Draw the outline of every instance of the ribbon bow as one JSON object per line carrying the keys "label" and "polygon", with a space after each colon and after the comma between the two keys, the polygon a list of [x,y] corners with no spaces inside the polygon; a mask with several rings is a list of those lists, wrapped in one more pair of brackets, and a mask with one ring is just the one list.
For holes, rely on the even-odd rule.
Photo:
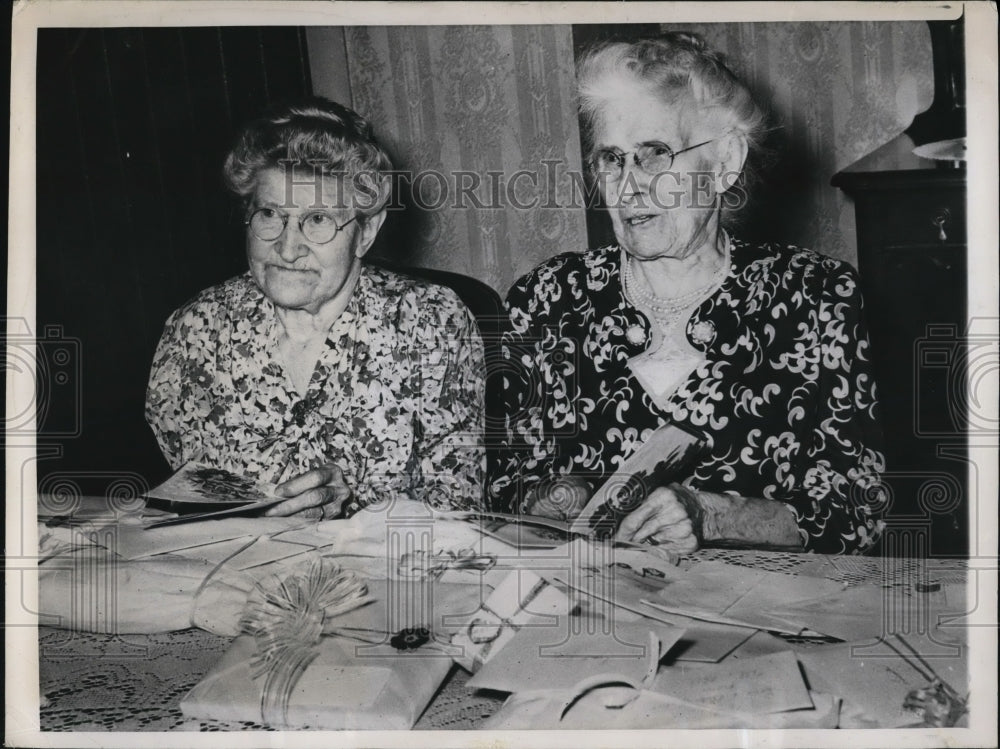
{"label": "ribbon bow", "polygon": [[292,691],[299,678],[319,653],[319,643],[329,619],[364,605],[370,600],[367,586],[352,573],[325,559],[319,558],[313,560],[307,572],[296,572],[279,581],[276,590],[269,590],[258,584],[259,599],[250,603],[241,620],[241,630],[256,637],[256,653],[252,662],[254,679],[264,679],[261,697],[261,715],[264,723],[275,727],[288,727],[287,710]]}
{"label": "ribbon bow", "polygon": [[398,573],[401,577],[414,578],[422,578],[429,577],[433,579],[440,578],[448,569],[463,570],[474,570],[485,572],[493,568],[497,561],[495,555],[477,555],[474,549],[466,548],[458,551],[446,550],[435,553],[431,553],[424,550],[404,553],[400,559],[398,566]]}

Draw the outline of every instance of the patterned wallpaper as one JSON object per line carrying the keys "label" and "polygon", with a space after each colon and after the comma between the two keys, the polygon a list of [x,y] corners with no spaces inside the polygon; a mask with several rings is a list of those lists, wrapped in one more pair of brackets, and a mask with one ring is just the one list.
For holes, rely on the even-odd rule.
{"label": "patterned wallpaper", "polygon": [[712,47],[726,54],[734,71],[752,88],[759,103],[770,109],[774,130],[769,141],[770,164],[763,169],[761,182],[752,190],[752,203],[739,231],[751,239],[770,239],[812,248],[857,265],[856,231],[853,203],[829,183],[834,174],[904,131],[917,113],[927,108],[933,99],[933,73],[929,30],[925,22],[804,22],[800,23],[746,23],[662,25],[663,31],[685,30],[700,33]]}
{"label": "patterned wallpaper", "polygon": [[344,30],[353,107],[368,116],[399,167],[413,176],[396,184],[406,210],[392,214],[378,253],[404,263],[459,272],[478,277],[503,294],[516,278],[556,252],[586,248],[584,211],[569,207],[573,187],[567,170],[579,171],[581,162],[578,127],[572,95],[574,82],[571,30],[569,26],[455,26],[447,27],[355,27]]}
{"label": "patterned wallpaper", "polygon": [[[347,78],[336,91],[350,91],[352,106],[372,120],[378,135],[411,178],[399,192],[407,210],[393,212],[375,252],[402,263],[454,271],[481,278],[502,294],[519,275],[556,253],[588,246],[582,197],[568,173],[580,171],[579,133],[575,111],[572,26],[488,26],[398,27],[344,27]],[[703,33],[710,45],[724,52],[774,117],[770,164],[741,219],[740,233],[748,239],[768,239],[809,247],[857,263],[853,204],[829,183],[833,174],[906,129],[914,114],[928,107],[934,93],[929,33],[924,22],[809,22],[664,25],[664,30],[685,29]],[[314,71],[314,82],[325,80]]]}

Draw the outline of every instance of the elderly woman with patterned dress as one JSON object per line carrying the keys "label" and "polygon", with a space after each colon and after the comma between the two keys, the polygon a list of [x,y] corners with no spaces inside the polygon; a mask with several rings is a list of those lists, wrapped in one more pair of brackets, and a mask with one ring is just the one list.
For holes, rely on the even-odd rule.
{"label": "elderly woman with patterned dress", "polygon": [[480,507],[485,460],[482,444],[483,408],[483,350],[475,320],[452,291],[362,263],[386,216],[392,165],[363,118],[343,106],[317,98],[277,110],[245,128],[224,163],[227,184],[243,201],[249,271],[201,293],[170,316],[155,355],[148,388],[146,414],[166,458],[176,468],[193,459],[246,476],[279,484],[279,494],[288,498],[267,513],[331,518],[350,514],[380,499],[403,495],[448,510]]}
{"label": "elderly woman with patterned dress", "polygon": [[722,227],[722,206],[742,189],[741,175],[749,151],[760,142],[765,118],[740,80],[695,35],[671,34],[633,44],[612,43],[586,55],[578,69],[580,104],[594,175],[610,214],[618,246],[557,255],[518,281],[507,295],[508,327],[503,337],[505,440],[490,468],[490,501],[504,510],[573,518],[585,502],[659,426],[670,423],[703,436],[707,446],[678,482],[653,488],[619,523],[616,539],[657,544],[684,553],[706,544],[844,553],[870,550],[882,528],[874,502],[884,468],[867,336],[856,272],[846,264],[805,249],[743,242]]}

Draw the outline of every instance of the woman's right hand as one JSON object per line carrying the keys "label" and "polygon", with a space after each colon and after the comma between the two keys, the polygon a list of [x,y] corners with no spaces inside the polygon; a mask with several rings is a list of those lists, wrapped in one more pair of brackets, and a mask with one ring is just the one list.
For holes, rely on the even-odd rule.
{"label": "woman's right hand", "polygon": [[352,495],[351,489],[347,485],[340,468],[334,465],[326,465],[308,471],[290,479],[277,487],[277,494],[290,499],[272,507],[266,511],[265,516],[283,516],[298,515],[322,520],[335,518],[339,516],[344,504]]}
{"label": "woman's right hand", "polygon": [[635,543],[649,543],[664,547],[669,551],[680,554],[686,554],[694,551],[700,546],[691,515],[699,515],[697,504],[697,493],[685,487],[674,484],[667,487],[658,487],[651,492],[645,501],[623,519],[615,535],[615,541]]}
{"label": "woman's right hand", "polygon": [[528,514],[568,521],[575,519],[586,505],[592,494],[592,490],[588,482],[579,477],[570,475],[546,479],[528,492]]}

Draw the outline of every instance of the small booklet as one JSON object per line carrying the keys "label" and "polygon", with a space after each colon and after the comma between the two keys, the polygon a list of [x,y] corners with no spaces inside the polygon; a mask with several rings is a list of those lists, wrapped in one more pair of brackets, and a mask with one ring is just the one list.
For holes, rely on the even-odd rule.
{"label": "small booklet", "polygon": [[147,528],[237,514],[248,514],[264,510],[287,499],[276,495],[276,485],[259,481],[222,469],[196,462],[188,462],[164,482],[145,494],[151,506],[177,513],[179,517],[148,524]]}
{"label": "small booklet", "polygon": [[654,489],[682,479],[706,446],[704,439],[685,428],[669,422],[657,429],[594,494],[581,512],[570,524],[569,532],[600,538],[608,538],[614,534],[623,518],[637,508]]}

